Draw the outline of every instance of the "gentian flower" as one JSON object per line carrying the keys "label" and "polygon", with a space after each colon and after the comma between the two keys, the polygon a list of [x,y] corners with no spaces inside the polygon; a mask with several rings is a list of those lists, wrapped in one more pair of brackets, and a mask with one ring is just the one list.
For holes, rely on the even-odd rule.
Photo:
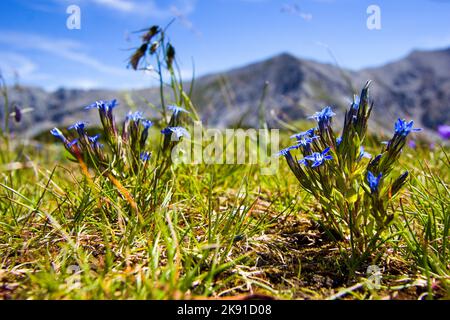
{"label": "gentian flower", "polygon": [[175,116],[179,114],[181,112],[189,113],[190,112],[185,109],[181,107],[174,105],[170,105],[166,108],[171,111],[172,111]]}
{"label": "gentian flower", "polygon": [[148,137],[148,133],[149,129],[153,124],[152,121],[144,119],[140,122],[143,124],[144,128],[141,134],[140,143],[142,149],[145,145],[145,143]]}
{"label": "gentian flower", "polygon": [[445,140],[450,139],[450,126],[448,125],[440,125],[442,126],[438,126],[438,132],[441,137],[441,138]]}
{"label": "gentian flower", "polygon": [[317,167],[323,164],[325,160],[329,160],[333,159],[331,155],[327,155],[327,154],[330,150],[330,146],[323,151],[321,153],[319,152],[315,152],[310,155],[299,161],[299,163],[306,165],[307,165],[306,159],[307,160],[313,163],[311,166],[313,168]]}
{"label": "gentian flower", "polygon": [[297,140],[297,145],[293,147],[301,147],[303,151],[304,155],[305,154],[311,153],[311,144],[313,141],[313,140],[318,138],[317,136],[309,137],[304,136],[304,137],[299,140]]}
{"label": "gentian flower", "polygon": [[14,117],[16,122],[20,122],[22,117],[22,113],[20,108],[16,105],[14,107]]}
{"label": "gentian flower", "polygon": [[86,122],[79,121],[74,124],[68,127],[68,130],[75,129],[81,138],[83,136],[86,134],[85,129]]}
{"label": "gentian flower", "polygon": [[143,112],[139,111],[133,112],[129,111],[126,117],[126,120],[131,120],[135,122],[137,122],[144,119],[143,116]]}
{"label": "gentian flower", "polygon": [[295,139],[299,140],[306,136],[306,137],[310,137],[314,136],[314,132],[316,128],[312,128],[306,131],[295,134],[289,137],[292,139],[295,138]]}
{"label": "gentian flower", "polygon": [[354,101],[352,103],[352,108],[354,109],[358,109],[360,104],[360,97],[358,95],[354,95]]}
{"label": "gentian flower", "polygon": [[338,137],[337,139],[336,137],[336,145],[339,146],[342,141],[342,137]]}
{"label": "gentian flower", "polygon": [[140,157],[141,160],[145,162],[146,161],[148,161],[151,157],[151,153],[146,151],[147,152],[141,152]]}
{"label": "gentian flower", "polygon": [[291,150],[296,149],[300,146],[297,145],[294,145],[281,150],[274,155],[278,157],[280,156],[291,157],[293,156],[290,153]]}
{"label": "gentian flower", "polygon": [[86,110],[96,108],[105,113],[106,113],[110,112],[113,108],[117,106],[118,104],[116,99],[114,99],[110,101],[103,100],[99,100],[85,107]]}
{"label": "gentian flower", "polygon": [[378,189],[379,183],[382,177],[382,176],[381,172],[376,178],[372,172],[368,171],[367,178],[368,183],[372,193],[374,193],[378,191]]}
{"label": "gentian flower", "polygon": [[73,140],[72,141],[67,143],[67,146],[68,148],[72,148],[73,146],[74,145],[78,143],[79,139],[78,138]]}
{"label": "gentian flower", "polygon": [[90,136],[89,135],[88,140],[94,144],[97,143],[100,136],[100,134],[98,134],[94,136]]}
{"label": "gentian flower", "polygon": [[111,136],[115,136],[117,132],[115,123],[112,111],[118,104],[116,99],[110,101],[100,100],[94,103],[85,107],[85,109],[89,109],[96,108],[99,110],[100,118],[103,126],[108,130],[106,135],[108,140],[111,139]]}
{"label": "gentian flower", "polygon": [[66,138],[59,129],[55,127],[56,128],[51,129],[50,132],[51,134],[59,139],[65,144],[67,144],[68,140]]}
{"label": "gentian flower", "polygon": [[370,159],[373,156],[369,153],[364,151],[364,147],[362,145],[360,148],[360,152],[358,157],[360,161],[363,157],[366,158]]}
{"label": "gentian flower", "polygon": [[144,127],[144,130],[148,130],[153,124],[153,122],[149,120],[145,119],[142,119],[142,123]]}
{"label": "gentian flower", "polygon": [[419,128],[413,129],[414,121],[411,120],[409,123],[406,123],[406,121],[399,118],[396,122],[395,125],[395,134],[405,137],[411,132],[415,132],[423,130]]}
{"label": "gentian flower", "polygon": [[103,147],[103,144],[98,143],[98,140],[100,136],[100,134],[96,134],[95,136],[88,136],[88,140],[91,142],[93,147],[97,147],[97,146],[101,148]]}
{"label": "gentian flower", "polygon": [[326,106],[322,111],[318,112],[308,118],[310,118],[315,119],[318,123],[320,131],[322,131],[328,127],[331,123],[332,118],[335,114],[332,110],[330,106]]}
{"label": "gentian flower", "polygon": [[189,137],[190,135],[188,131],[185,128],[181,127],[168,127],[162,130],[161,129],[161,133],[165,135],[171,135],[172,133],[175,134],[177,139],[179,139],[184,136],[185,136]]}

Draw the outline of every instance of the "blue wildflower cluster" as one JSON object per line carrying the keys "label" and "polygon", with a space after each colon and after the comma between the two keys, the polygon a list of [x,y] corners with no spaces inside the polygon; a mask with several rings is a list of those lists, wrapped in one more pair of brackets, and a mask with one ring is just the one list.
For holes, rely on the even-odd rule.
{"label": "blue wildflower cluster", "polygon": [[337,137],[332,129],[332,119],[335,114],[329,106],[309,117],[317,122],[317,126],[307,131],[290,136],[297,140],[295,144],[280,151],[277,155],[284,156],[291,170],[304,189],[313,195],[320,203],[322,208],[319,214],[313,216],[338,243],[350,243],[352,261],[368,256],[379,243],[383,232],[394,219],[393,213],[389,211],[389,203],[405,183],[409,172],[405,172],[395,179],[390,174],[400,155],[409,134],[421,130],[413,128],[413,121],[408,122],[400,119],[395,123],[393,136],[386,144],[380,154],[374,157],[364,149],[363,143],[367,134],[368,121],[374,104],[369,99],[369,81],[363,89],[359,97],[355,96],[350,108],[346,111],[341,135]]}
{"label": "blue wildflower cluster", "polygon": [[[54,128],[49,132],[60,140],[61,140],[66,148],[75,158],[74,160],[82,162],[102,173],[107,172],[113,172],[118,176],[126,176],[135,175],[141,170],[148,168],[147,162],[152,159],[152,151],[148,149],[148,144],[149,130],[153,126],[153,122],[145,118],[143,112],[139,111],[134,112],[130,111],[126,116],[121,126],[116,123],[113,110],[118,104],[116,100],[106,101],[100,100],[86,107],[86,110],[94,109],[98,110],[103,130],[102,134],[98,134],[90,136],[87,131],[85,122],[77,122],[67,128],[69,132],[74,132],[75,138],[67,138],[58,128]],[[168,136],[170,141],[177,141],[184,136],[188,136],[187,130],[180,126],[180,112],[188,112],[181,107],[173,106],[168,109],[172,111],[170,123],[176,127],[169,127],[161,131],[165,140]],[[100,138],[104,139],[107,147],[100,143]],[[164,160],[165,163],[170,162],[168,155]],[[156,166],[161,167],[160,163]]]}

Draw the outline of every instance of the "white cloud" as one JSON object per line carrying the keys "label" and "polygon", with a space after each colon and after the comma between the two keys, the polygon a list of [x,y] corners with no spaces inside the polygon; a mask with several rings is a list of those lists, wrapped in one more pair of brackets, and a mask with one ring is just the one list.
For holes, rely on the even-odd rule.
{"label": "white cloud", "polygon": [[70,87],[74,88],[85,89],[85,90],[89,89],[100,88],[103,86],[101,82],[95,80],[89,79],[79,78],[81,79],[71,79],[70,84],[67,84],[71,86]]}
{"label": "white cloud", "polygon": [[66,39],[59,39],[51,38],[40,35],[27,33],[0,31],[0,43],[2,43],[16,49],[29,49],[44,52],[52,55],[58,57],[87,66],[99,72],[106,73],[110,75],[123,75],[126,71],[126,70],[108,65],[90,56],[84,51],[85,49],[81,43]]}
{"label": "white cloud", "polygon": [[146,17],[158,19],[167,19],[173,17],[173,9],[175,6],[176,10],[186,16],[192,13],[195,9],[197,0],[175,0],[164,6],[159,5],[153,0],[53,0],[59,3],[66,5],[73,4],[78,4],[83,11],[83,5],[87,5],[92,4],[97,6],[127,14],[132,14],[136,16]]}
{"label": "white cloud", "polygon": [[125,0],[94,0],[92,1],[101,5],[104,5],[113,9],[115,9],[121,11],[128,12],[136,10],[136,6],[133,2]]}
{"label": "white cloud", "polygon": [[303,12],[297,4],[284,4],[281,8],[281,12],[300,17],[301,18],[307,21],[313,20],[312,19],[312,14],[310,13]]}
{"label": "white cloud", "polygon": [[0,52],[0,71],[5,78],[10,82],[23,79],[37,81],[47,80],[49,77],[49,75],[39,72],[39,68],[38,65],[25,56],[14,52]]}

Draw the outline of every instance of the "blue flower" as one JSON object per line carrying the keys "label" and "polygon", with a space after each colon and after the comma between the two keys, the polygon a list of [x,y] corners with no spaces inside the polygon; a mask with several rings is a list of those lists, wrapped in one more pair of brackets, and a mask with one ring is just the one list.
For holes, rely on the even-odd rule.
{"label": "blue flower", "polygon": [[305,137],[297,141],[298,143],[297,145],[301,147],[309,147],[313,140],[318,138],[318,136],[315,136],[311,137]]}
{"label": "blue flower", "polygon": [[118,100],[114,99],[110,101],[103,100],[99,100],[85,107],[86,110],[96,108],[105,113],[106,113],[112,110],[112,109],[118,105],[117,101]]}
{"label": "blue flower", "polygon": [[181,107],[174,105],[170,105],[166,108],[171,111],[172,111],[175,116],[179,114],[181,112],[189,113],[190,112],[185,109]]}
{"label": "blue flower", "polygon": [[126,120],[133,120],[131,121],[137,122],[144,119],[143,116],[143,112],[139,111],[134,112],[130,111],[129,111],[126,117]]}
{"label": "blue flower", "polygon": [[315,119],[318,123],[320,131],[321,130],[323,130],[329,126],[332,118],[335,114],[332,110],[330,106],[326,106],[322,111],[318,112],[308,118],[310,118]]}
{"label": "blue flower", "polygon": [[141,160],[145,162],[146,161],[148,161],[151,157],[151,153],[146,151],[147,152],[141,152],[140,157]]}
{"label": "blue flower", "polygon": [[98,140],[100,136],[100,134],[97,134],[93,136],[88,136],[88,140],[91,142],[94,147],[96,146],[103,147],[103,145],[98,143]]}
{"label": "blue flower", "polygon": [[378,190],[379,183],[382,177],[382,173],[380,173],[376,178],[372,172],[368,171],[367,178],[368,183],[372,193],[377,192]]}
{"label": "blue flower", "polygon": [[290,153],[291,150],[299,148],[298,147],[298,145],[293,145],[295,146],[291,146],[281,150],[274,155],[278,157],[280,156],[291,157],[293,156]]}
{"label": "blue flower", "polygon": [[312,128],[306,131],[295,134],[289,137],[292,139],[294,138],[298,140],[299,140],[306,136],[309,137],[313,137],[316,128]]}
{"label": "blue flower", "polygon": [[51,129],[50,132],[52,135],[58,138],[64,143],[68,142],[67,141],[67,140],[60,130],[59,129],[55,127],[56,128]]}
{"label": "blue flower", "polygon": [[168,127],[162,130],[161,131],[162,134],[167,135],[175,134],[177,139],[179,139],[184,136],[185,136],[189,137],[190,135],[188,131],[185,128],[181,127]]}
{"label": "blue flower", "polygon": [[81,121],[79,121],[74,124],[68,127],[68,130],[75,129],[80,137],[86,136],[84,135],[86,134],[85,129],[86,123]]}
{"label": "blue flower", "polygon": [[421,130],[422,129],[418,128],[413,129],[414,121],[411,120],[409,123],[406,123],[406,121],[399,118],[396,122],[395,125],[395,134],[405,137],[411,132],[416,132]]}
{"label": "blue flower", "polygon": [[298,161],[298,163],[299,163],[306,166],[308,165],[307,159],[305,158]]}
{"label": "blue flower", "polygon": [[302,148],[303,154],[307,154],[311,153],[311,144],[313,141],[313,140],[318,138],[317,136],[309,137],[304,136],[304,137],[299,140],[297,140],[297,145],[294,145],[293,148]]}
{"label": "blue flower", "polygon": [[148,130],[153,124],[153,122],[149,120],[145,119],[142,119],[142,123],[144,127],[144,130]]}
{"label": "blue flower", "polygon": [[67,143],[67,147],[70,148],[74,147],[72,146],[78,143],[79,139],[77,139],[79,138],[75,139],[72,141]]}
{"label": "blue flower", "polygon": [[306,159],[307,160],[313,163],[311,166],[313,168],[317,167],[323,164],[325,160],[331,160],[333,159],[331,155],[327,155],[327,154],[330,150],[330,146],[323,151],[321,153],[319,152],[315,152],[310,155],[299,161],[299,163],[306,165],[307,165]]}
{"label": "blue flower", "polygon": [[340,145],[342,141],[342,137],[338,137],[337,139],[336,137],[336,145],[339,146]]}
{"label": "blue flower", "polygon": [[363,158],[363,157],[366,158],[370,159],[373,156],[370,153],[366,152],[365,151],[363,146],[360,147],[360,152],[358,157],[359,159],[359,160]]}
{"label": "blue flower", "polygon": [[98,134],[94,136],[89,136],[88,138],[90,142],[95,143],[97,142],[100,136],[100,134]]}
{"label": "blue flower", "polygon": [[74,124],[68,127],[68,130],[74,129],[78,131],[80,130],[84,130],[86,123],[81,121],[79,121]]}
{"label": "blue flower", "polygon": [[354,99],[352,103],[352,108],[354,109],[358,109],[360,104],[360,97],[358,95],[354,95]]}

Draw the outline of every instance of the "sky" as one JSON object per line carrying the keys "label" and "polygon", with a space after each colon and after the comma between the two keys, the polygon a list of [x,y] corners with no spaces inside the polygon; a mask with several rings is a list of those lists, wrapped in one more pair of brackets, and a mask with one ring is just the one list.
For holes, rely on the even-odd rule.
{"label": "sky", "polygon": [[[183,75],[189,79],[195,64],[196,76],[223,71],[265,59],[283,52],[287,52],[299,57],[330,63],[337,63],[343,67],[355,70],[367,67],[377,66],[402,58],[414,49],[429,50],[450,47],[450,0],[233,0],[1,0],[0,5],[0,70],[8,82],[42,87],[48,90],[54,90],[60,87],[89,89],[96,88],[126,89],[147,87],[156,84],[152,75],[127,69],[127,59],[139,44],[139,35],[135,31],[156,24],[163,26],[176,17],[168,32],[169,38],[175,47]],[[70,15],[66,9],[73,4],[80,8],[80,29],[68,29],[66,23]],[[380,29],[369,29],[366,21],[374,18],[373,11],[367,10],[373,4],[379,8]]]}

